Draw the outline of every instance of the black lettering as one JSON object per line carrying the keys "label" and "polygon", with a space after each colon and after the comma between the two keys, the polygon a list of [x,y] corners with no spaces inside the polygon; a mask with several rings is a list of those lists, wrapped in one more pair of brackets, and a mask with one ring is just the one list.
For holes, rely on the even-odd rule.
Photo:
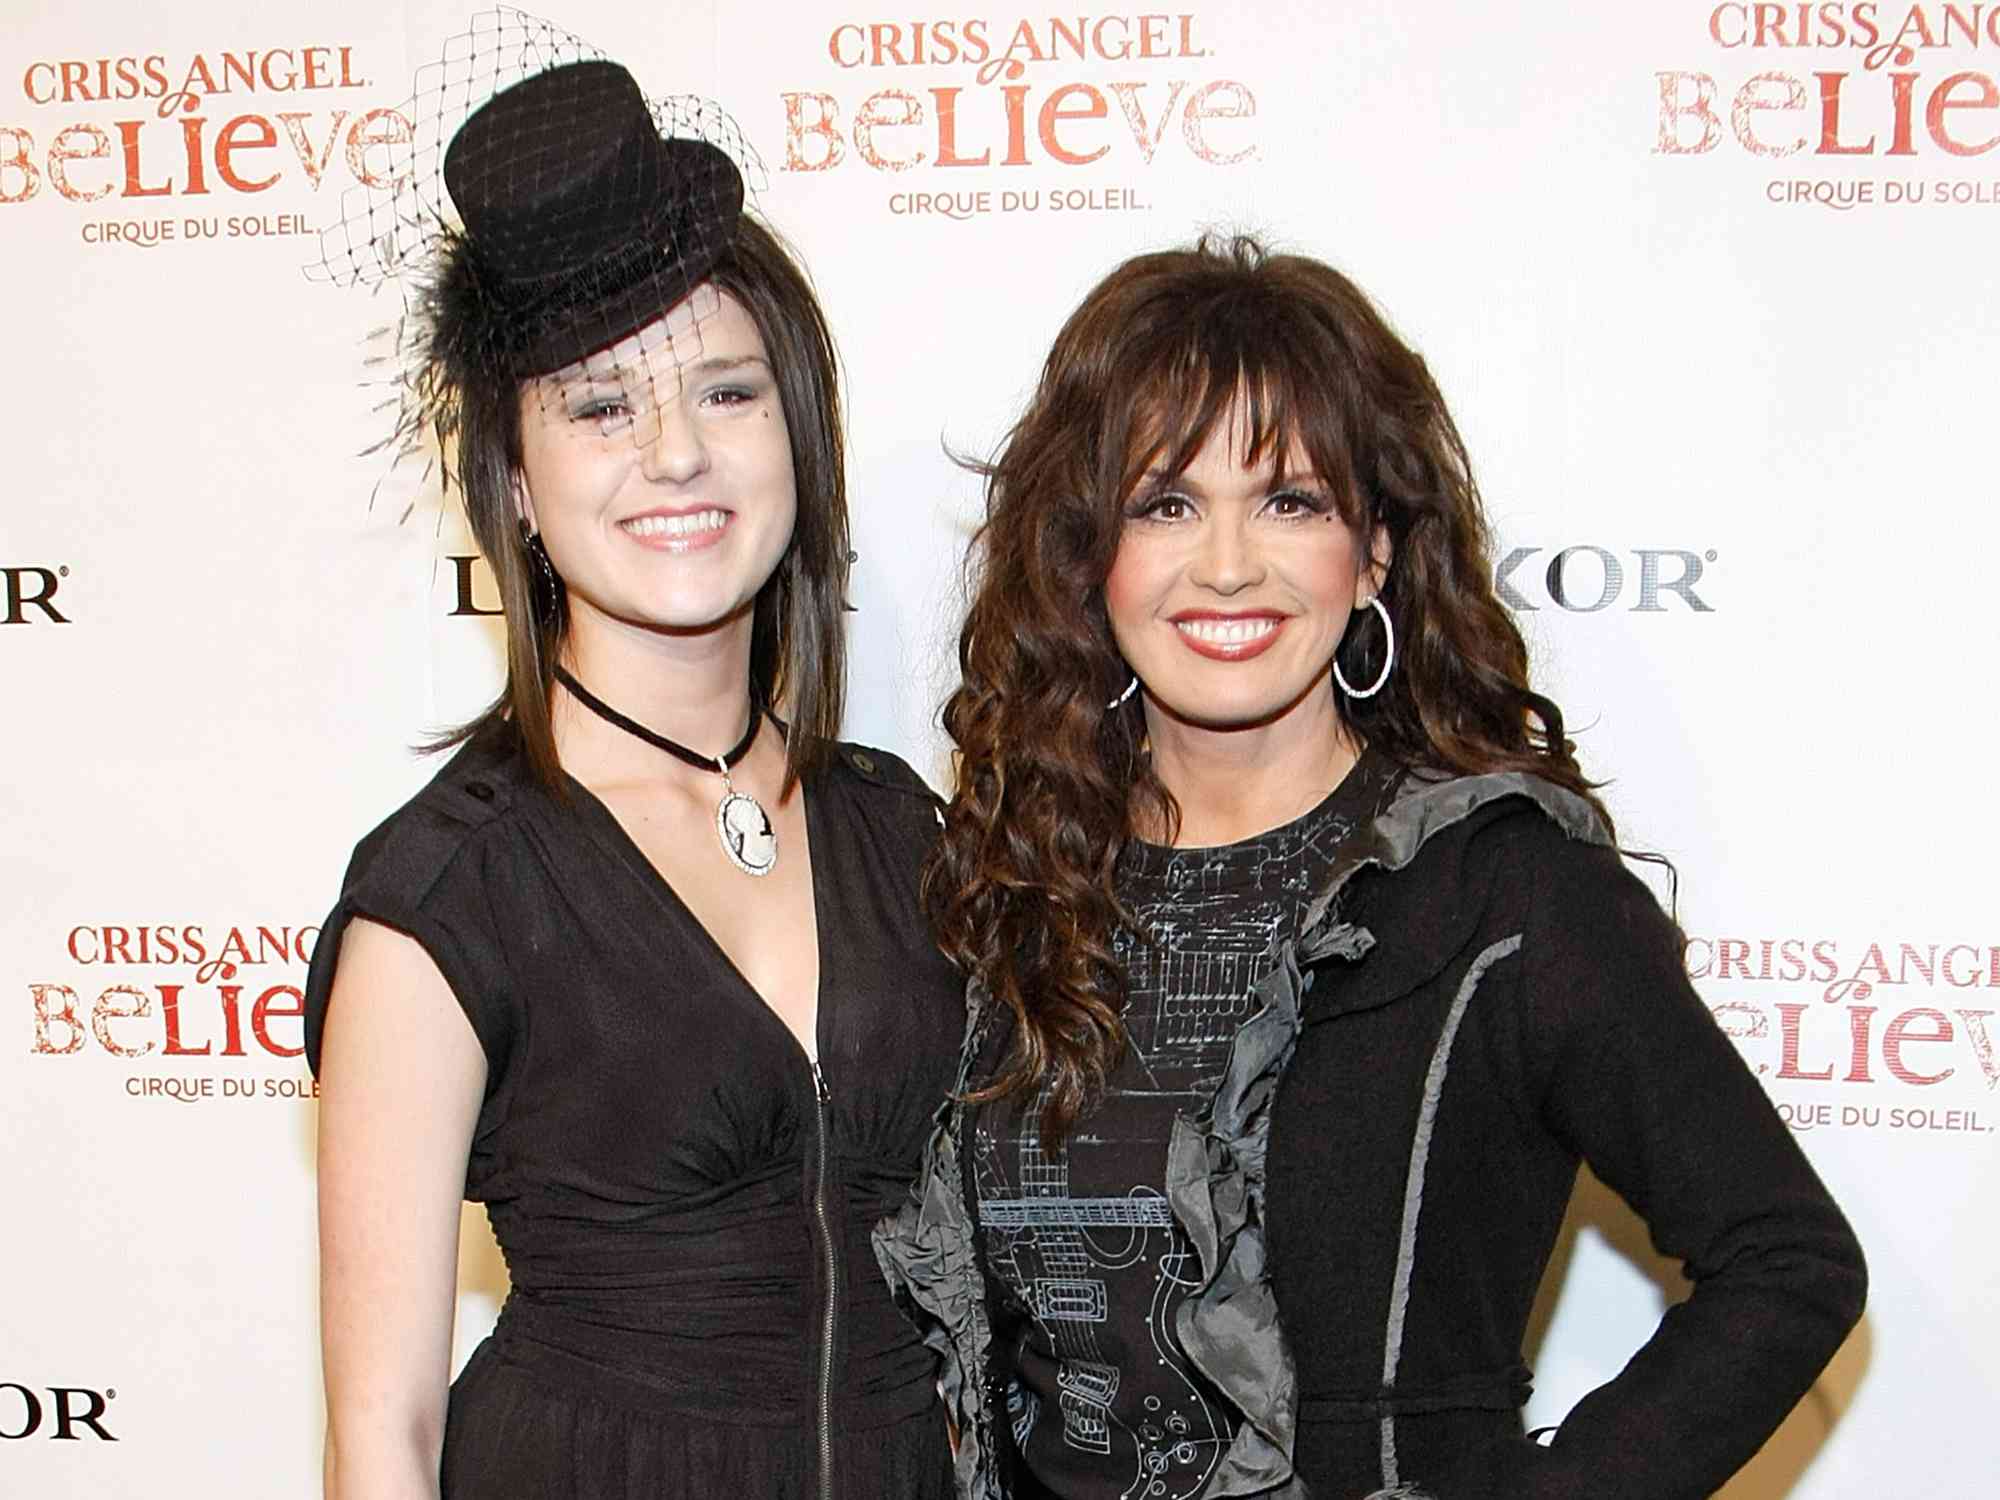
{"label": "black lettering", "polygon": [[[0,623],[10,625],[26,623],[25,609],[31,605],[40,609],[50,622],[57,624],[71,623],[50,603],[58,585],[58,575],[51,570],[37,567],[6,567],[0,569],[5,578],[6,612]],[[39,581],[39,588],[33,593],[28,593],[23,586],[30,574]]]}
{"label": "black lettering", "polygon": [[1500,601],[1505,607],[1518,611],[1534,611],[1537,607],[1515,589],[1509,581],[1512,574],[1522,563],[1540,551],[1540,547],[1518,547],[1511,550],[1495,570],[1495,588]]}
{"label": "black lettering", "polygon": [[475,601],[474,592],[475,569],[481,560],[475,555],[453,555],[449,557],[454,569],[455,587],[455,607],[449,612],[453,616],[498,616],[504,612],[499,607],[489,608],[480,607]]}
{"label": "black lettering", "polygon": [[[1548,567],[1545,580],[1550,597],[1561,607],[1572,612],[1596,612],[1608,607],[1618,596],[1622,588],[1622,568],[1613,554],[1600,547],[1585,544],[1566,548],[1554,557]],[[1572,602],[1565,588],[1566,571],[1570,559],[1579,552],[1592,554],[1600,561],[1603,574],[1600,595],[1596,602],[1587,604]]]}
{"label": "black lettering", "polygon": [[[1639,601],[1634,607],[1634,612],[1664,612],[1665,606],[1658,601],[1662,591],[1677,594],[1691,610],[1697,612],[1715,612],[1693,591],[1703,572],[1703,559],[1695,552],[1677,549],[1642,549],[1635,549],[1640,560],[1640,582]],[[1661,558],[1673,558],[1681,562],[1679,577],[1664,581],[1659,574]]]}
{"label": "black lettering", "polygon": [[0,1382],[0,1393],[11,1391],[18,1392],[24,1405],[25,1422],[20,1431],[9,1431],[0,1426],[0,1439],[15,1440],[26,1438],[34,1434],[41,1424],[42,1410],[39,1398],[30,1390],[21,1384]]}
{"label": "black lettering", "polygon": [[[50,1387],[50,1391],[55,1400],[56,1428],[52,1440],[80,1440],[72,1429],[77,1424],[88,1427],[102,1441],[118,1441],[99,1421],[106,1411],[106,1398],[99,1392],[85,1388]],[[79,1415],[71,1410],[71,1397],[82,1397],[88,1402],[88,1409]]]}

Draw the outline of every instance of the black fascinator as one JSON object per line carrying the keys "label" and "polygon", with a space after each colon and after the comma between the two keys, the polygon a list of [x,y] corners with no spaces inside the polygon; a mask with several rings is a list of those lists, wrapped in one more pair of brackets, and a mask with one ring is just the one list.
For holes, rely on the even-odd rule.
{"label": "black fascinator", "polygon": [[[455,430],[456,407],[468,384],[559,375],[681,305],[728,251],[749,191],[763,186],[762,164],[727,115],[711,101],[684,95],[649,101],[627,71],[572,35],[518,10],[483,12],[424,69],[402,111],[410,127],[408,142],[370,148],[392,157],[372,164],[372,177],[392,186],[350,190],[338,219],[324,230],[308,276],[340,285],[394,285],[403,297],[396,330],[399,395],[393,443],[401,450]],[[680,317],[668,369],[695,356],[700,319]]]}

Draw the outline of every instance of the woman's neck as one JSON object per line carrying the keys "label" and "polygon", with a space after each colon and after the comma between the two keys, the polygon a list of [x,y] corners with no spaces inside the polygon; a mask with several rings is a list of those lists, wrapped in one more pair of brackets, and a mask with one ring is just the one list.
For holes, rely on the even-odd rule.
{"label": "woman's neck", "polygon": [[[1316,805],[1341,782],[1359,759],[1361,743],[1334,713],[1330,688],[1317,687],[1290,710],[1267,723],[1239,728],[1217,729],[1191,724],[1160,711],[1149,701],[1146,712],[1153,770],[1178,804],[1182,816],[1173,842],[1179,847],[1203,847],[1234,843],[1288,823]],[[1162,838],[1167,829],[1137,829],[1141,837]]]}
{"label": "woman's neck", "polygon": [[[748,612],[711,631],[663,632],[582,615],[575,619],[561,661],[586,689],[629,718],[703,756],[724,754],[742,735],[750,714],[749,669],[751,621]],[[566,769],[586,783],[644,779],[691,769],[596,715],[558,688],[552,719],[558,754]]]}

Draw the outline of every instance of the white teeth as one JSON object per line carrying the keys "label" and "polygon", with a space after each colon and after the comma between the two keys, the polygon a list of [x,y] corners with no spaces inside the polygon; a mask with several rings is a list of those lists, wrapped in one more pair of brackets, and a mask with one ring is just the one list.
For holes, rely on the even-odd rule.
{"label": "white teeth", "polygon": [[720,529],[726,524],[727,513],[719,509],[708,509],[697,512],[673,516],[651,515],[638,517],[621,523],[625,529],[637,536],[681,538]]}
{"label": "white teeth", "polygon": [[1227,645],[1242,644],[1262,638],[1277,628],[1277,621],[1269,617],[1254,617],[1245,619],[1229,620],[1207,618],[1178,621],[1175,626],[1185,634],[1205,643]]}

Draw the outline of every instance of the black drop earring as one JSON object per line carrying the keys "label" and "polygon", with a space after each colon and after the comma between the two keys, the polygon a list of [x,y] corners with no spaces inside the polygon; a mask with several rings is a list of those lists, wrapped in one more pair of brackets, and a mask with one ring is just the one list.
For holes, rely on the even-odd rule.
{"label": "black drop earring", "polygon": [[523,546],[531,564],[529,581],[536,617],[544,623],[553,623],[557,618],[560,599],[560,582],[554,570],[545,545],[539,532],[530,530],[524,517],[521,523]]}

